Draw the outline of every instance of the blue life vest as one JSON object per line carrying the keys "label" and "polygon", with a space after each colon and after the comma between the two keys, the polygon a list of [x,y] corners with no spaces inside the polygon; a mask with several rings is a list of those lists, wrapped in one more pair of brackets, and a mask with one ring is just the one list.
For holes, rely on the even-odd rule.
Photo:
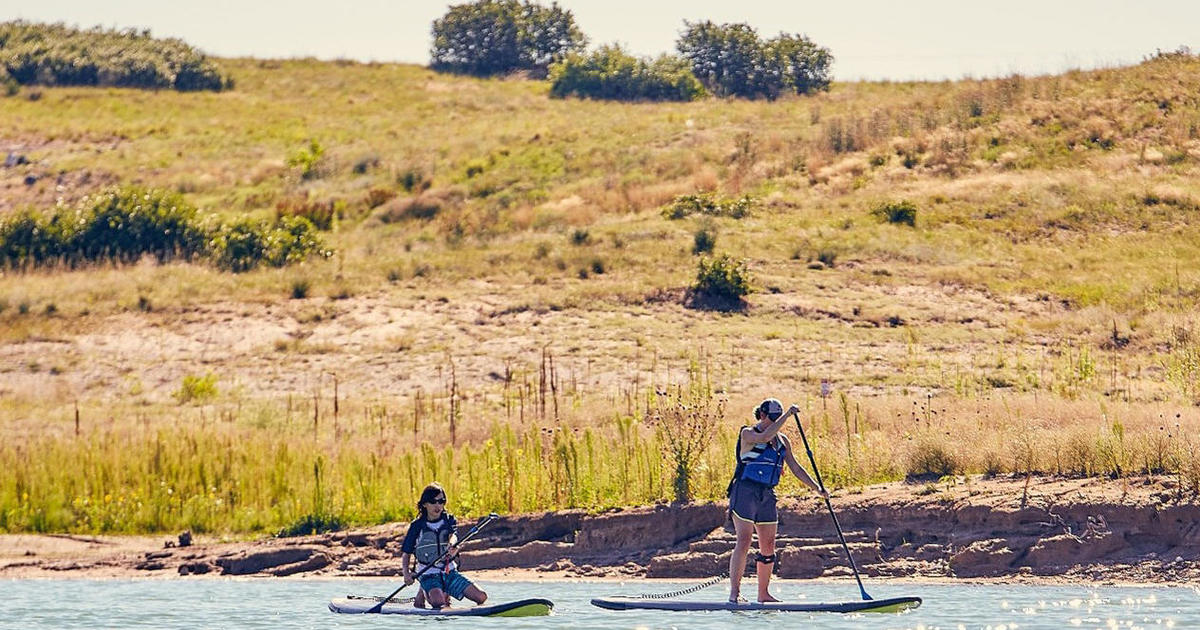
{"label": "blue life vest", "polygon": [[786,447],[778,437],[768,443],[759,443],[754,445],[746,455],[742,455],[740,432],[737,447],[738,461],[734,476],[735,480],[747,480],[773,487],[779,483],[785,461]]}

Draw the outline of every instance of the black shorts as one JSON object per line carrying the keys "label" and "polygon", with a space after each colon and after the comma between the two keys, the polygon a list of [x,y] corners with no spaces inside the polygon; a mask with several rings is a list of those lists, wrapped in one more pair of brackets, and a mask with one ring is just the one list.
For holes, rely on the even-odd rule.
{"label": "black shorts", "polygon": [[778,520],[776,497],[773,487],[747,480],[737,480],[733,484],[730,494],[730,508],[734,518],[746,522],[757,524],[776,524]]}

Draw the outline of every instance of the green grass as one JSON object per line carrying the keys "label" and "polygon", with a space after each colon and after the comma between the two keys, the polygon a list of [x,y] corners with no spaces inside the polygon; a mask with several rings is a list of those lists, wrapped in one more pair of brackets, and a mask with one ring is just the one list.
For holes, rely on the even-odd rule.
{"label": "green grass", "polygon": [[[0,368],[0,466],[0,529],[8,531],[279,531],[299,524],[368,523],[410,516],[415,493],[433,478],[446,484],[458,514],[623,505],[670,499],[675,489],[661,431],[646,420],[649,392],[680,383],[693,360],[707,367],[729,405],[719,433],[691,470],[689,493],[719,499],[727,481],[732,435],[753,403],[767,394],[802,401],[825,478],[842,487],[905,477],[943,450],[958,472],[1083,474],[1174,473],[1192,490],[1200,473],[1195,445],[1200,247],[1198,60],[1172,57],[1128,68],[985,81],[835,84],[828,94],[768,102],[612,103],[549,98],[545,82],[448,76],[410,65],[221,59],[237,89],[189,94],[101,88],[43,88],[2,99],[0,129],[32,162],[11,170],[0,213],[49,208],[113,183],[165,188],[227,221],[318,213],[333,258],[232,274],[201,264],[101,263],[76,269],[9,270],[0,275],[0,340],[8,358]],[[716,236],[710,254],[744,260],[756,289],[733,314],[687,308],[699,231]],[[662,216],[681,194],[756,200],[745,216]],[[881,222],[871,211],[896,200],[918,208],[913,225]],[[847,405],[815,397],[823,378],[848,395]],[[335,420],[328,382],[335,372],[344,390]],[[556,358],[557,391],[550,391],[544,352]],[[212,392],[185,379],[218,374]],[[77,435],[71,418],[77,400],[84,419]]]}

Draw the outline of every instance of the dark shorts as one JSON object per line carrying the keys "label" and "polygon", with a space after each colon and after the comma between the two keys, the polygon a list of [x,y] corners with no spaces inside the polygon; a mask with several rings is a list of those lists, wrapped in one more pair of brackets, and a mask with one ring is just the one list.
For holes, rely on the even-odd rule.
{"label": "dark shorts", "polygon": [[474,584],[455,569],[447,573],[435,572],[428,572],[420,578],[420,587],[427,593],[434,589],[440,589],[453,598],[460,600],[464,598],[466,589]]}
{"label": "dark shorts", "polygon": [[778,522],[776,499],[773,487],[767,485],[745,480],[734,481],[730,494],[730,507],[735,519],[756,524],[774,524]]}

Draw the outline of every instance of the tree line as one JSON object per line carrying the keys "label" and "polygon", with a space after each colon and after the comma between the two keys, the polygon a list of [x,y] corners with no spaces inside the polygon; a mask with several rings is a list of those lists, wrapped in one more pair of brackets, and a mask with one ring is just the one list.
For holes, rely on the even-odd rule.
{"label": "tree line", "polygon": [[806,94],[828,89],[832,52],[803,35],[781,33],[773,38],[763,39],[752,26],[742,23],[686,22],[676,45],[677,53],[653,58],[636,57],[617,45],[603,45],[589,52],[586,37],[575,22],[573,14],[554,3],[547,7],[525,0],[480,0],[453,6],[433,24],[432,68],[484,77],[522,72],[551,80],[551,96],[627,100],[692,100],[708,93],[718,96],[774,99],[786,93]]}

